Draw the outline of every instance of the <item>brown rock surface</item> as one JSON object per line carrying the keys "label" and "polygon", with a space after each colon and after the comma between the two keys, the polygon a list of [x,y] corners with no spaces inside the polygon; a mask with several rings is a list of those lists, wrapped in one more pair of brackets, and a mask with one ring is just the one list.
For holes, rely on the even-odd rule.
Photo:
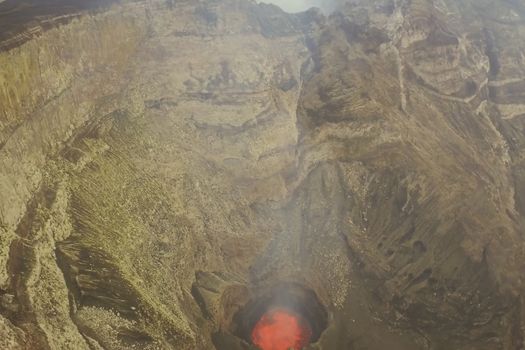
{"label": "brown rock surface", "polygon": [[[249,0],[169,1],[124,1],[103,7],[62,8],[54,14],[73,14],[63,23],[37,11],[11,6],[17,20],[3,25],[10,34],[0,38],[0,205],[0,335],[0,349],[246,349],[250,346],[236,335],[235,316],[249,302],[289,283],[314,292],[329,314],[327,328],[309,349],[403,349],[511,350],[524,348],[525,196],[525,7],[520,1],[428,0],[351,0],[328,18],[316,10],[294,15]],[[0,11],[0,22],[10,13]]]}

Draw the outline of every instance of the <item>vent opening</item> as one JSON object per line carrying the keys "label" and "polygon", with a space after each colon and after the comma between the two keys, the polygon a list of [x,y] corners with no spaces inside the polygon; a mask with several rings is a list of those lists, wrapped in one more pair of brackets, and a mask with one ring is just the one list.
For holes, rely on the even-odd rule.
{"label": "vent opening", "polygon": [[235,335],[250,344],[261,350],[299,350],[317,341],[327,326],[327,312],[313,291],[295,283],[286,283],[273,288],[252,298],[234,317],[231,332]]}

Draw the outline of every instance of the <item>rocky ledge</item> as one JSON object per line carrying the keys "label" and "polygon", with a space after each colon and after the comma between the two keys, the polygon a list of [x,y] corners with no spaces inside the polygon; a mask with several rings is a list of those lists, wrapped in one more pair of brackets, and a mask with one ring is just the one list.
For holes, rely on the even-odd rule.
{"label": "rocky ledge", "polygon": [[315,9],[295,15],[250,0],[188,1],[141,0],[67,7],[59,1],[28,8],[8,0],[0,5],[2,32],[0,39],[0,311],[0,349],[249,349],[245,326],[277,293],[295,300],[317,334],[308,349],[400,349],[511,350],[524,348],[525,324],[525,237],[525,7],[520,1],[452,0],[343,0],[338,11],[327,17]]}

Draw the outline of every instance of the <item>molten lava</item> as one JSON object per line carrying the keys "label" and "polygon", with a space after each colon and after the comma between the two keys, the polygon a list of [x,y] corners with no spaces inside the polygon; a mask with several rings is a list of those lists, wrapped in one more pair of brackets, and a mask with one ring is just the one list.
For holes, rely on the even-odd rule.
{"label": "molten lava", "polygon": [[300,316],[290,311],[280,308],[267,311],[259,320],[253,329],[251,336],[252,342],[262,350],[300,350],[308,344],[312,335],[312,330],[306,321]]}

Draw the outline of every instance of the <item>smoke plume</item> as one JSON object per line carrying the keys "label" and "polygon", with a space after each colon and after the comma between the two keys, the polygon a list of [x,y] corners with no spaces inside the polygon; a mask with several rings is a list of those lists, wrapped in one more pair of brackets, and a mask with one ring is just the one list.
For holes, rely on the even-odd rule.
{"label": "smoke plume", "polygon": [[322,9],[325,13],[329,13],[334,10],[336,0],[260,0],[260,2],[269,3],[275,4],[285,11],[293,13],[305,11],[312,7],[317,7]]}

